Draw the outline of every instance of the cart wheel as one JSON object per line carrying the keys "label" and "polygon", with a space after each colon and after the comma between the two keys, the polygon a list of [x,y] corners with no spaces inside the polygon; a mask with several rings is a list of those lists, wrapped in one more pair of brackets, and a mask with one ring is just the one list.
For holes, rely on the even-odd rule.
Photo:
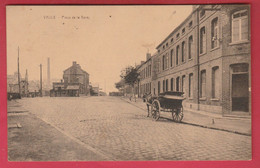
{"label": "cart wheel", "polygon": [[152,104],[152,111],[151,109],[153,119],[157,121],[160,117],[160,102],[158,100],[154,100]]}
{"label": "cart wheel", "polygon": [[183,116],[183,108],[181,105],[181,107],[176,109],[172,109],[172,113],[173,121],[177,122],[181,122],[183,118],[184,114]]}

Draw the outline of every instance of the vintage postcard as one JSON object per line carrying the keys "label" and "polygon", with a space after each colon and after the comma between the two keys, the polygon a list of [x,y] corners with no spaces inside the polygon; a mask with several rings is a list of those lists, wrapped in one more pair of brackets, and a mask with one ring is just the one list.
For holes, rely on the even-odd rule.
{"label": "vintage postcard", "polygon": [[191,161],[252,160],[251,137],[251,57],[250,4],[212,4],[210,5],[64,5],[6,5],[7,62],[8,161]]}

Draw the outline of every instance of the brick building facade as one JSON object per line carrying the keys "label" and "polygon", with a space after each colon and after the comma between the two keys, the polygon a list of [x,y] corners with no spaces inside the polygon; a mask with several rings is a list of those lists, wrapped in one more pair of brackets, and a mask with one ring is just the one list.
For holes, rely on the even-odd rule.
{"label": "brick building facade", "polygon": [[140,75],[139,78],[140,79],[136,82],[134,92],[135,90],[135,95],[138,95],[138,97],[142,97],[145,93],[151,93],[152,87],[151,82],[152,84],[152,57],[150,53],[147,53],[146,57],[146,61],[141,63],[138,67],[137,65],[137,71]]}
{"label": "brick building facade", "polygon": [[185,97],[184,106],[191,109],[221,113],[225,115],[239,114],[244,115],[250,115],[251,94],[250,89],[251,84],[250,73],[250,9],[248,5],[194,5],[192,13],[157,46],[157,52],[152,58],[152,71],[151,88],[153,96],[166,91],[183,91]]}
{"label": "brick building facade", "polygon": [[71,85],[78,85],[79,89],[79,94],[85,94],[85,95],[89,94],[89,74],[81,68],[79,64],[78,64],[74,61],[71,67],[70,67],[65,70],[64,69],[63,78],[65,85],[66,86]]}

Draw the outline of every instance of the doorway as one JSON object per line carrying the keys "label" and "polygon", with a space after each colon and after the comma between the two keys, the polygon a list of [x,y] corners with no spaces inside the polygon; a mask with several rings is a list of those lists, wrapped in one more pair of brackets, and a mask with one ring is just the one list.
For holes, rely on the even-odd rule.
{"label": "doorway", "polygon": [[248,72],[235,72],[234,74],[234,69],[233,69],[231,90],[232,106],[232,111],[249,112],[249,76]]}

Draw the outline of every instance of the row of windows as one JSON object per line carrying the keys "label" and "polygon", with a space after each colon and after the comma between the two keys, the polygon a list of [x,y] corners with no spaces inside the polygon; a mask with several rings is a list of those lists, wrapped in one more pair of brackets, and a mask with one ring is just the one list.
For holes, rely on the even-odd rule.
{"label": "row of windows", "polygon": [[140,87],[140,94],[149,93],[151,93],[151,81],[150,83],[142,84]]}
{"label": "row of windows", "polygon": [[[242,41],[247,41],[248,39],[249,32],[248,15],[248,11],[246,10],[240,10],[242,11],[238,11],[232,14],[232,20],[231,24],[232,24],[231,33],[232,39],[231,37],[231,42],[234,43]],[[211,21],[211,49],[213,49],[219,46],[219,40],[220,42],[219,33],[219,21],[218,16]],[[200,45],[200,54],[202,54],[206,52],[206,47],[207,43],[206,38],[206,28],[205,26],[201,28],[200,29],[200,39],[199,37]]]}
{"label": "row of windows", "polygon": [[[161,81],[158,81],[158,94],[162,93],[160,92],[171,91],[180,91],[185,93],[187,91],[185,87],[186,86],[185,84],[186,76],[184,75],[176,78],[172,78],[169,80],[167,79],[162,81],[162,87],[161,85]],[[219,84],[220,78],[220,73],[218,65],[217,67],[213,67],[212,70],[211,78],[212,80],[211,85],[212,83],[211,90],[211,97],[215,99],[219,98],[220,94],[220,82]],[[205,98],[206,96],[206,89],[207,85],[206,78],[206,70],[202,70],[200,76],[200,90],[199,97],[201,98]],[[193,73],[190,73],[188,77],[188,95],[186,95],[190,98],[193,98],[194,86],[194,80]]]}
{"label": "row of windows", "polygon": [[[248,11],[246,10],[242,10],[233,13],[231,18],[232,20],[232,31],[231,29],[232,42],[237,42],[244,41],[248,40],[249,31],[248,24]],[[220,37],[219,36],[219,21],[218,16],[211,21],[211,35],[210,41],[211,49],[213,49],[219,46]],[[206,28],[205,26],[201,28],[200,29],[200,34],[199,38],[200,48],[200,54],[202,54],[206,52],[206,47],[207,43],[206,36]],[[200,17],[204,17],[205,16],[205,12],[203,9],[200,13]],[[176,33],[176,38],[180,38],[180,33]],[[186,33],[185,32],[185,28],[182,29],[182,34]],[[192,20],[189,24],[190,28],[192,25]],[[173,38],[172,37],[171,42],[172,43],[173,42]],[[168,43],[167,41],[166,46],[167,47],[168,47]],[[163,49],[165,49],[165,44],[164,46],[163,44]],[[157,51],[160,52],[160,50]],[[184,45],[186,44],[181,44]],[[189,51],[190,53],[190,48]]]}
{"label": "row of windows", "polygon": [[[165,56],[164,54],[161,61],[159,59],[158,67],[159,65],[158,72],[161,69],[164,70],[168,69],[169,67],[173,67],[173,66],[181,64],[179,63],[184,63],[186,60],[187,50],[188,52],[188,59],[192,59],[193,52],[191,51],[194,49],[193,42],[193,36],[191,35],[188,39],[188,51],[186,47],[186,42],[184,41],[179,45],[176,46],[176,51],[175,53],[173,48],[172,50],[171,48],[170,53],[166,53]],[[163,62],[162,63],[161,68],[160,68],[160,62]]]}
{"label": "row of windows", "polygon": [[149,65],[141,71],[140,74],[141,79],[143,79],[151,76],[151,65]]}
{"label": "row of windows", "polygon": [[[188,28],[192,28],[193,24],[193,21],[190,21],[188,25]],[[169,46],[168,41],[165,45],[164,44],[162,50],[163,48],[163,50],[167,48]],[[186,31],[186,28],[185,27],[181,30],[182,34],[183,35],[184,35]],[[180,37],[180,33],[177,33],[176,35],[176,39],[178,39]],[[172,44],[174,42],[174,38],[172,37],[170,41]],[[160,50],[157,51],[160,53]]]}

